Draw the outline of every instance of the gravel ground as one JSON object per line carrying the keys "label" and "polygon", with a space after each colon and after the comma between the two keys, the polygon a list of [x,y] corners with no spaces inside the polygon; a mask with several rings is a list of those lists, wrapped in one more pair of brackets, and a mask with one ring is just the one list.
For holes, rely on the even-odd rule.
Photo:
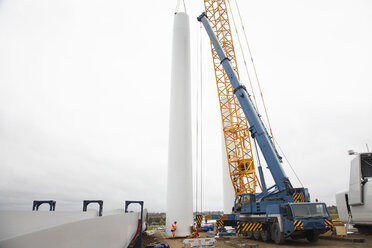
{"label": "gravel ground", "polygon": [[[260,241],[248,239],[244,237],[227,237],[219,238],[215,244],[215,247],[238,247],[243,248],[257,245],[261,248],[271,248],[278,247],[282,248],[297,247],[313,247],[324,248],[328,247],[341,248],[345,247],[352,248],[366,248],[372,247],[372,236],[369,236],[357,234],[354,234],[344,238],[340,237],[321,237],[318,242],[314,243],[310,243],[305,239],[301,240],[297,240],[287,239],[285,244],[279,246],[272,242],[268,243]],[[182,248],[187,247],[181,243],[185,238],[180,238],[170,239],[166,238],[164,231],[156,231],[152,236],[152,240],[155,240],[156,243],[162,243],[169,244],[171,248]],[[200,237],[211,237],[205,233],[201,233]]]}

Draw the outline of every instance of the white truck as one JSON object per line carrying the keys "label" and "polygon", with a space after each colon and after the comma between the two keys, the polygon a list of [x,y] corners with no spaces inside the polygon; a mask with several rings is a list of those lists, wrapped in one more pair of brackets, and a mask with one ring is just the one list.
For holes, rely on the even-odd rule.
{"label": "white truck", "polygon": [[340,220],[345,223],[353,224],[361,233],[372,234],[372,153],[352,153],[357,156],[351,161],[350,172],[349,189],[344,191],[338,192],[336,195],[336,200],[337,208]]}

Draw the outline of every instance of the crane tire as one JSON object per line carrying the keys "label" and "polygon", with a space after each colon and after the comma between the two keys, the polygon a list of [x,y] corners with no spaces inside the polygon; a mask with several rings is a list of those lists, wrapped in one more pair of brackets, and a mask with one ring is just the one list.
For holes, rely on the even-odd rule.
{"label": "crane tire", "polygon": [[315,231],[311,231],[307,233],[306,236],[307,240],[312,243],[314,243],[318,241],[319,237],[319,232]]}
{"label": "crane tire", "polygon": [[271,227],[271,236],[273,240],[276,244],[282,244],[286,241],[285,240],[283,232],[280,231],[280,227],[278,222],[274,222]]}
{"label": "crane tire", "polygon": [[270,241],[271,239],[271,235],[269,230],[262,230],[264,231],[260,231],[261,237],[264,242]]}
{"label": "crane tire", "polygon": [[260,231],[253,231],[253,235],[254,239],[259,240],[261,239]]}

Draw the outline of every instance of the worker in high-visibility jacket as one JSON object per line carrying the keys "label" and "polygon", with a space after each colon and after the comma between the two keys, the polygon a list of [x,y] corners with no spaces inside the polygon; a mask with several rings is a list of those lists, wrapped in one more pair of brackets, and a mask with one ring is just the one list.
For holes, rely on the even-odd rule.
{"label": "worker in high-visibility jacket", "polygon": [[171,228],[172,236],[175,237],[175,232],[177,228],[177,224],[176,226],[177,222],[175,220],[174,223],[173,223]]}

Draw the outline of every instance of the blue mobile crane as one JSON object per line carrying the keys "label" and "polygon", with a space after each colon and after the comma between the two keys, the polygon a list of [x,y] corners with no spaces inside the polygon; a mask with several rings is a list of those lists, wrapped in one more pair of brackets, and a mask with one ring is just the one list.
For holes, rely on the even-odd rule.
{"label": "blue mobile crane", "polygon": [[282,159],[278,153],[269,134],[248,93],[244,85],[240,83],[236,74],[231,65],[229,60],[220,44],[209,23],[206,13],[202,13],[197,19],[202,23],[218,55],[220,60],[234,90],[235,95],[238,100],[250,126],[249,130],[254,141],[258,144],[275,183],[275,184],[267,189],[264,176],[261,166],[258,166],[259,175],[262,188],[262,192],[258,194],[247,193],[236,195],[233,211],[237,232],[251,238],[261,239],[265,241],[273,240],[277,244],[284,243],[286,238],[291,237],[294,239],[306,238],[311,242],[316,242],[321,234],[333,228],[333,224],[326,206],[324,203],[311,203],[309,193],[307,188],[294,188],[285,173],[281,165]]}

